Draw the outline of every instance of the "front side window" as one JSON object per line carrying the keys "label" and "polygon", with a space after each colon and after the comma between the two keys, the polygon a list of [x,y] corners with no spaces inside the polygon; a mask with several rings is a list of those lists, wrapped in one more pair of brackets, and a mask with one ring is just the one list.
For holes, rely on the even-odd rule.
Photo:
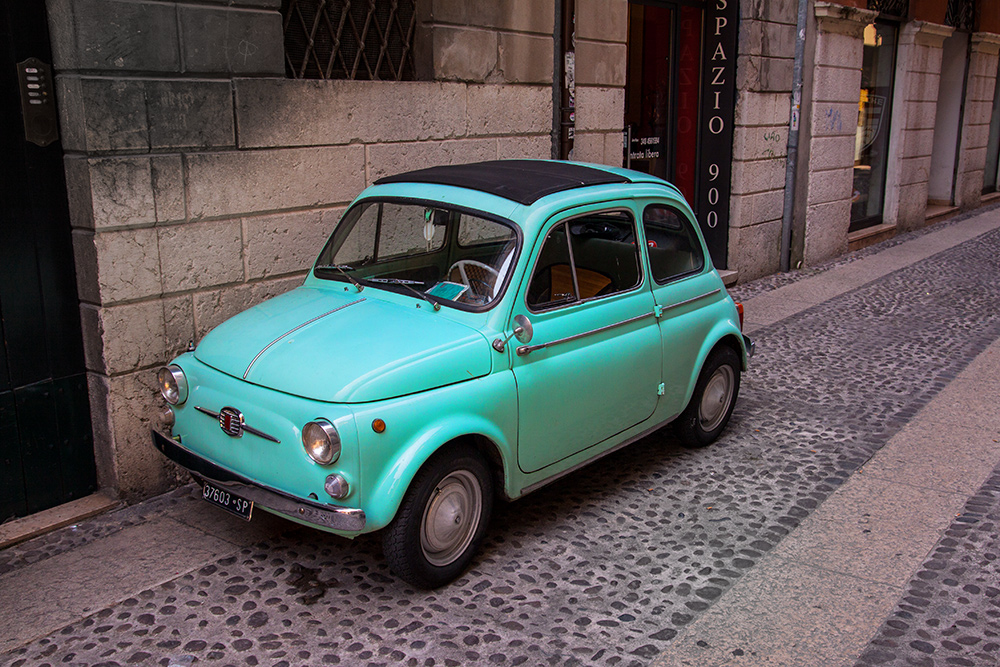
{"label": "front side window", "polygon": [[634,222],[630,214],[622,210],[584,215],[558,224],[550,230],[539,253],[527,294],[527,304],[531,310],[537,311],[623,292],[638,286],[641,282],[641,277]]}
{"label": "front side window", "polygon": [[501,295],[514,260],[519,235],[511,224],[443,206],[412,202],[368,200],[357,204],[345,214],[321,253],[315,268],[315,275],[322,279],[352,282],[418,296],[442,304],[477,309],[491,306]]}
{"label": "front side window", "polygon": [[704,256],[698,239],[689,222],[682,215],[672,208],[661,205],[650,205],[643,211],[643,223],[652,276],[657,283],[662,284],[679,277],[701,271],[704,267]]}

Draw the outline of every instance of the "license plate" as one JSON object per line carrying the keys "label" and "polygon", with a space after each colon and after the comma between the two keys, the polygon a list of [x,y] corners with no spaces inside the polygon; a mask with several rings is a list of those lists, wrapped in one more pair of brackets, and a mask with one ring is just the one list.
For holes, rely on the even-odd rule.
{"label": "license plate", "polygon": [[202,486],[203,497],[206,501],[231,513],[245,520],[250,521],[253,507],[253,502],[240,497],[206,482]]}

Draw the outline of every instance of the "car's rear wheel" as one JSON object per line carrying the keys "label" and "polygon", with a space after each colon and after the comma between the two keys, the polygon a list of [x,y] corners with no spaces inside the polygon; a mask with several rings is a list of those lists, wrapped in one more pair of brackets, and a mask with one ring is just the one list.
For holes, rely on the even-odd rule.
{"label": "car's rear wheel", "polygon": [[733,349],[727,346],[715,348],[709,356],[700,374],[691,400],[685,410],[673,423],[674,430],[683,445],[689,447],[700,447],[714,442],[727,425],[735,406],[740,384],[741,363],[739,357]]}
{"label": "car's rear wheel", "polygon": [[492,509],[493,487],[491,474],[483,458],[471,447],[459,447],[440,452],[432,457],[417,474],[406,494],[396,517],[383,533],[383,549],[390,567],[395,574],[412,585],[422,588],[435,588],[450,582],[464,572],[474,556],[487,528]]}

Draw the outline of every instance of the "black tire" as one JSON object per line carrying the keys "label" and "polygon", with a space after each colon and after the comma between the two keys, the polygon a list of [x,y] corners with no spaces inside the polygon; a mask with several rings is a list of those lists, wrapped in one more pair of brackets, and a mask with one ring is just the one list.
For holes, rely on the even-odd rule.
{"label": "black tire", "polygon": [[739,391],[741,370],[741,360],[735,351],[727,346],[720,346],[713,350],[708,357],[696,384],[691,400],[686,408],[673,423],[673,429],[683,445],[687,447],[703,447],[715,441],[727,425],[735,406]]}
{"label": "black tire", "polygon": [[433,589],[448,583],[463,573],[475,555],[488,527],[493,505],[493,483],[489,468],[481,455],[471,447],[463,446],[436,453],[418,472],[406,493],[394,520],[383,532],[383,551],[390,568],[400,578],[418,588]]}

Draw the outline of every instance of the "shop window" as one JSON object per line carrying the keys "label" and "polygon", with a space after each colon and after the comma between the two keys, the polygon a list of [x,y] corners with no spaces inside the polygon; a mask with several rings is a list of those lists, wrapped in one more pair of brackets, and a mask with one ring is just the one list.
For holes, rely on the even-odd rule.
{"label": "shop window", "polygon": [[898,27],[893,23],[878,21],[867,26],[864,32],[862,78],[859,102],[859,113],[855,147],[854,178],[850,231],[856,231],[882,222],[888,149],[889,144],[891,108]]}
{"label": "shop window", "polygon": [[315,79],[382,80],[397,81],[414,79],[413,41],[416,21],[415,0],[371,0],[367,2],[352,2],[348,0],[283,0],[282,5],[286,74],[292,78]]}

